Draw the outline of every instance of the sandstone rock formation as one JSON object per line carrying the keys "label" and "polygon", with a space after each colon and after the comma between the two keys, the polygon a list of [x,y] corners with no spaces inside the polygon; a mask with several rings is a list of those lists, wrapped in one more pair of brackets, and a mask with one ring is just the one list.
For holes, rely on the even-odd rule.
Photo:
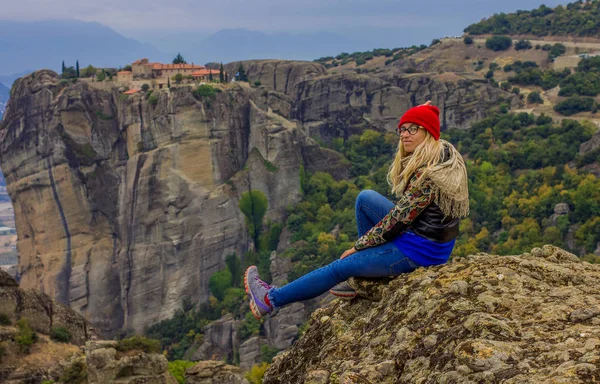
{"label": "sandstone rock formation", "polygon": [[143,383],[152,384],[175,384],[178,382],[167,372],[167,359],[162,354],[152,353],[146,353],[139,351],[132,351],[129,353],[121,353],[117,352],[117,341],[99,341],[97,342],[87,342],[85,349],[85,361],[87,366],[88,378],[88,384],[112,384],[110,383],[129,384]]}
{"label": "sandstone rock formation", "polygon": [[453,261],[446,265],[417,270],[387,282],[358,281],[353,284],[367,299],[361,297],[348,301],[340,301],[314,312],[308,330],[290,349],[277,357],[265,377],[264,383],[463,383],[540,383],[544,382],[587,383],[600,382],[600,266],[580,261],[575,255],[550,245],[519,256],[495,256],[482,253]]}
{"label": "sandstone rock formation", "polygon": [[[208,277],[223,267],[226,254],[246,252],[251,244],[238,203],[240,196],[251,189],[261,190],[270,201],[266,219],[281,221],[287,205],[294,204],[300,197],[299,164],[313,171],[321,170],[344,176],[347,168],[340,155],[321,149],[295,124],[272,112],[269,95],[242,85],[231,85],[213,98],[195,99],[190,86],[156,92],[157,102],[153,106],[141,93],[125,99],[116,89],[111,93],[94,89],[81,82],[65,88],[53,71],[38,71],[16,82],[10,104],[0,129],[0,158],[15,211],[20,259],[19,270],[23,286],[38,289],[81,312],[108,336],[123,328],[140,332],[145,326],[170,317],[186,297],[196,302],[208,299]],[[284,97],[276,100],[278,108],[285,102]]]}
{"label": "sandstone rock formation", "polygon": [[234,366],[228,365],[220,361],[202,361],[186,370],[185,375],[186,383],[191,384],[248,384],[248,382],[243,376],[239,368]]}
{"label": "sandstone rock formation", "polygon": [[[94,339],[98,336],[98,331],[91,326],[87,320],[70,308],[55,302],[48,295],[29,290],[21,289],[16,281],[4,271],[0,270],[0,314],[11,324],[5,325],[0,325],[0,346],[3,352],[0,358],[0,382],[10,384],[21,384],[40,383],[44,380],[58,380],[66,368],[75,362],[83,360],[83,353],[80,348],[86,341]],[[14,324],[20,319],[26,319],[31,328],[38,334],[38,339],[30,348],[29,353],[23,353],[17,341],[19,334]],[[71,336],[71,344],[57,343],[48,337],[54,327],[64,327]]]}
{"label": "sandstone rock formation", "polygon": [[82,345],[88,340],[97,338],[99,333],[86,319],[72,309],[68,307],[55,302],[47,295],[31,290],[21,289],[15,280],[4,271],[0,270],[0,314],[7,316],[11,323],[15,324],[18,319],[25,318],[28,320],[30,326],[36,331],[45,334],[50,334],[51,328],[56,327],[63,327],[67,329],[71,335],[71,342],[76,345]]}

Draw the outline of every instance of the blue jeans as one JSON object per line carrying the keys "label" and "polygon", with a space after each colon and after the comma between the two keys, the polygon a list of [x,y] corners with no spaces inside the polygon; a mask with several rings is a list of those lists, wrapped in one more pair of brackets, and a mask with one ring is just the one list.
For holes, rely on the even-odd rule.
{"label": "blue jeans", "polygon": [[[359,251],[343,259],[339,259],[323,267],[313,271],[282,287],[269,289],[269,300],[274,307],[280,307],[294,302],[306,300],[316,297],[326,292],[333,287],[351,277],[380,277],[397,275],[414,271],[418,266],[401,252],[391,241],[384,244]],[[394,207],[394,203],[375,191],[365,190],[358,195],[356,202],[356,218],[358,230],[358,236],[360,237],[381,220]]]}

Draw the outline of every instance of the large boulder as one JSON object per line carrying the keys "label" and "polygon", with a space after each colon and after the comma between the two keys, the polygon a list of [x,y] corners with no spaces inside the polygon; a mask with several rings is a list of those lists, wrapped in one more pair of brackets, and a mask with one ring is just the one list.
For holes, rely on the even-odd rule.
{"label": "large boulder", "polygon": [[248,382],[243,376],[240,369],[234,366],[228,365],[220,361],[202,361],[197,364],[187,369],[185,373],[185,379],[187,384],[248,384]]}
{"label": "large boulder", "polygon": [[167,369],[167,359],[162,354],[154,353],[147,353],[140,351],[133,351],[122,353],[117,351],[117,341],[102,341],[100,342],[88,342],[85,347],[86,353],[86,360],[89,384],[135,384],[139,383],[150,384],[176,384],[177,382],[170,374]]}
{"label": "large boulder", "polygon": [[482,253],[453,261],[445,265],[419,269],[391,280],[384,280],[379,290],[373,290],[369,283],[359,282],[367,296],[374,292],[381,296],[378,300],[359,298],[349,301],[340,301],[314,312],[308,330],[290,349],[277,357],[265,376],[264,383],[382,383],[386,382],[487,383],[534,383],[551,382],[588,383],[600,381],[600,266],[581,261],[573,254],[552,246],[545,246],[519,256],[496,256]]}

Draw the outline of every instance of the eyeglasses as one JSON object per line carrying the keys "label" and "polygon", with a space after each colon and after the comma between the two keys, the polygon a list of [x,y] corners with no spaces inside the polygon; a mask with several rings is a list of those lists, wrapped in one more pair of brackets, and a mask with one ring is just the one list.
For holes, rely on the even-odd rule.
{"label": "eyeglasses", "polygon": [[422,128],[416,125],[411,125],[408,127],[404,127],[396,128],[396,133],[397,135],[401,135],[404,132],[408,131],[409,134],[412,135],[416,134],[419,129],[421,129]]}

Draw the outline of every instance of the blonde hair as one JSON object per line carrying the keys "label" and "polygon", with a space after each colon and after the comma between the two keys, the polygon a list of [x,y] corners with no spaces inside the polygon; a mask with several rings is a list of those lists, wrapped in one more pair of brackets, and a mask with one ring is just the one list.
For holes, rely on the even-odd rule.
{"label": "blonde hair", "polygon": [[392,193],[399,197],[404,192],[404,188],[417,169],[424,165],[429,169],[440,162],[442,154],[442,144],[437,140],[427,131],[425,131],[426,136],[423,142],[417,146],[412,154],[407,154],[402,141],[400,140],[394,161],[390,167],[387,176],[388,183],[392,188]]}

